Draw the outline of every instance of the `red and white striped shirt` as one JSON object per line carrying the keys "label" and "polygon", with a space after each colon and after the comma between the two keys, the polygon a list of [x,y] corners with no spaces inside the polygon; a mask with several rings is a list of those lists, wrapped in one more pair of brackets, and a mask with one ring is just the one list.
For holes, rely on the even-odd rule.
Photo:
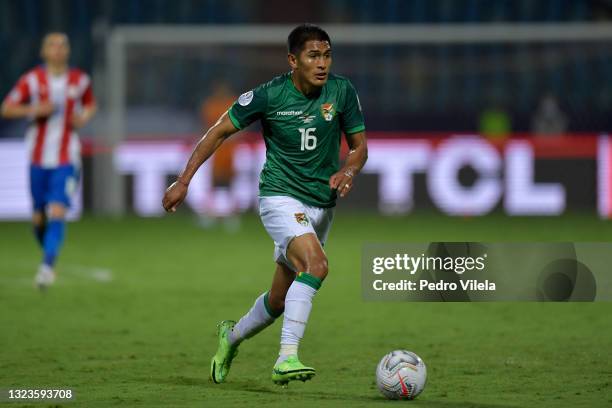
{"label": "red and white striped shirt", "polygon": [[6,98],[4,103],[13,104],[20,104],[29,103],[35,105],[45,102],[51,102],[54,107],[53,113],[47,118],[34,119],[26,132],[26,140],[28,144],[31,163],[46,168],[51,168],[67,164],[80,165],[80,141],[71,124],[72,115],[87,106],[91,106],[95,101],[92,90],[90,77],[78,69],[72,68],[60,76],[52,76],[43,65],[31,70],[22,76]]}

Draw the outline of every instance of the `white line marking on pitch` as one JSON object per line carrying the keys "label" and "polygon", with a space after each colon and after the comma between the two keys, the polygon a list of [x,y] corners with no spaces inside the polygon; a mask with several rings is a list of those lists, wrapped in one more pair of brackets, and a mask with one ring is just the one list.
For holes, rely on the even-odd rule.
{"label": "white line marking on pitch", "polygon": [[[63,264],[58,267],[60,281],[63,274],[71,277],[82,278],[95,281],[101,283],[108,283],[114,280],[112,270],[103,267]],[[29,273],[27,278],[23,276],[8,277],[4,276],[0,277],[0,282],[7,283],[28,284],[28,285],[32,284],[38,266],[28,263],[16,263],[9,266],[14,270],[19,270],[28,271]]]}
{"label": "white line marking on pitch", "polygon": [[114,278],[111,270],[109,269],[98,267],[91,267],[79,265],[65,265],[62,269],[69,275],[78,276],[88,278],[94,280],[98,282],[105,283],[111,282]]}

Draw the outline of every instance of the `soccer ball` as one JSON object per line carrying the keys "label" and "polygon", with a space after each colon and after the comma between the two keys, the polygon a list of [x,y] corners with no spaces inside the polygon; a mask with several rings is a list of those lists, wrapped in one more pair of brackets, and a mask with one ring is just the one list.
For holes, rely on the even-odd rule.
{"label": "soccer ball", "polygon": [[406,350],[395,350],[384,356],[377,367],[376,374],[377,385],[382,394],[389,399],[406,399],[411,400],[418,396],[423,390],[425,386],[427,374],[426,366],[422,359],[414,353]]}

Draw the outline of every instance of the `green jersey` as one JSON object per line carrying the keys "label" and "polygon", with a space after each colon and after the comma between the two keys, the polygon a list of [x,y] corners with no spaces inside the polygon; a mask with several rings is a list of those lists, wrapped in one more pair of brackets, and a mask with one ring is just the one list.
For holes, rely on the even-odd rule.
{"label": "green jersey", "polygon": [[236,128],[242,129],[257,120],[261,121],[266,150],[266,161],[260,176],[259,190],[261,196],[272,196],[276,195],[291,196],[308,205],[325,208],[334,207],[337,193],[329,187],[329,179],[339,168],[339,156],[342,131],[347,134],[365,131],[364,121],[356,91],[347,78],[331,74],[318,95],[309,98],[296,89],[291,78],[291,73],[287,73],[255,88],[239,97],[229,110],[229,117]]}

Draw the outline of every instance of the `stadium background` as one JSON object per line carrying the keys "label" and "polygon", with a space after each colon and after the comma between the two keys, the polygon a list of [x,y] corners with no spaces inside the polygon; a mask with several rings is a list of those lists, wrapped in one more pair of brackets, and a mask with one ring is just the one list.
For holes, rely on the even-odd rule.
{"label": "stadium background", "polygon": [[[82,131],[84,181],[61,260],[58,283],[45,297],[33,291],[30,284],[39,258],[27,221],[30,211],[23,140],[24,122],[0,121],[0,325],[7,328],[0,336],[0,387],[73,387],[82,406],[150,406],[264,404],[367,406],[383,402],[373,386],[373,369],[377,359],[392,348],[406,347],[421,354],[430,367],[430,384],[418,402],[425,406],[605,406],[609,403],[610,348],[609,305],[605,303],[561,305],[513,304],[374,304],[361,301],[359,274],[360,247],[368,241],[609,241],[612,200],[609,141],[612,88],[611,3],[607,1],[548,0],[486,1],[315,1],[290,4],[279,1],[4,1],[0,1],[0,94],[5,95],[21,74],[37,63],[41,36],[52,30],[66,31],[71,40],[73,64],[91,72],[100,109],[93,123]],[[367,39],[334,43],[334,71],[349,76],[359,92],[370,142],[370,161],[351,196],[340,204],[328,247],[332,274],[317,301],[302,353],[322,371],[315,382],[281,391],[269,384],[268,369],[276,350],[278,324],[244,346],[228,384],[215,388],[206,382],[208,357],[214,350],[214,324],[223,318],[238,318],[270,281],[271,245],[254,212],[256,179],[263,151],[256,127],[239,136],[228,159],[202,169],[187,204],[176,217],[162,217],[160,196],[206,125],[206,100],[218,92],[225,101],[286,70],[284,35],[272,42],[262,40],[266,30],[284,31],[305,20],[329,28],[333,39],[366,27]],[[182,38],[181,29],[205,30],[210,27],[221,30],[221,39],[252,28],[253,44],[171,43],[162,33]],[[111,45],[127,27],[158,32],[149,42],[123,43],[122,83],[110,71],[117,55]],[[371,40],[384,36],[384,27],[405,30],[424,39]],[[451,38],[467,28],[476,30],[473,41]],[[588,39],[562,39],[564,30],[585,35]],[[542,40],[548,26],[555,40]],[[525,40],[515,33],[533,29]]]}

